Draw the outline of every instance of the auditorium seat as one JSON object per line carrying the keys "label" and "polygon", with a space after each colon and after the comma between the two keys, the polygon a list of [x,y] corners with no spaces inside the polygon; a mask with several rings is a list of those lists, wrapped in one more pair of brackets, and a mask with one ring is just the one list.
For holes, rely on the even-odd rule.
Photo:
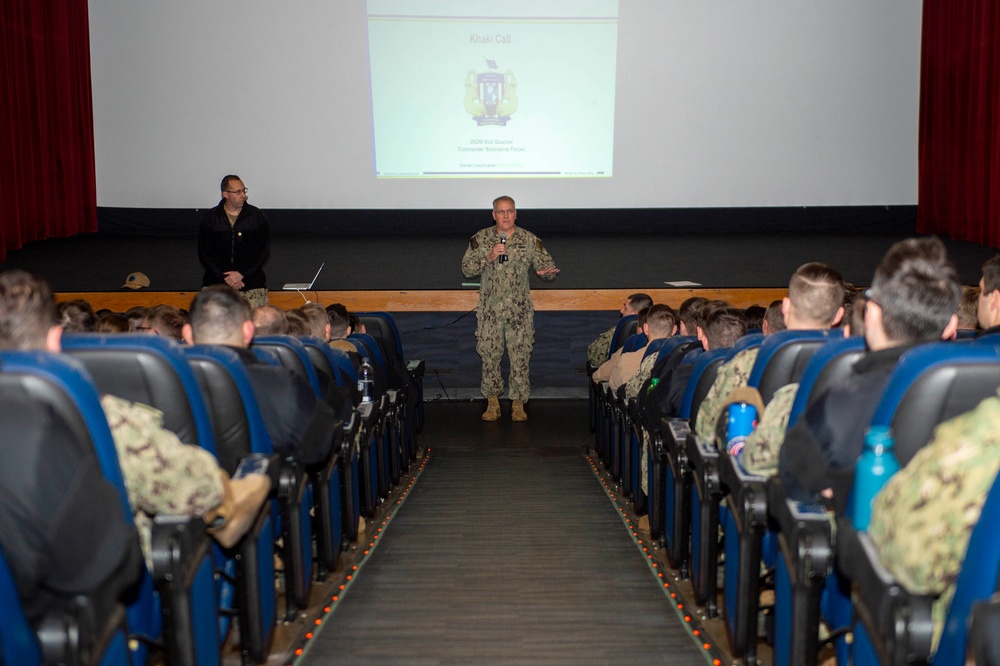
{"label": "auditorium seat", "polygon": [[[214,581],[210,542],[200,518],[158,516],[153,526],[152,570],[145,572],[125,612],[134,663],[145,663],[150,646],[164,645],[168,663],[219,664],[221,644],[217,626],[217,593]],[[117,489],[126,516],[131,520],[133,516],[118,461],[117,451],[93,379],[80,363],[67,356],[42,352],[4,351],[0,353],[0,383],[50,405],[79,438],[93,447],[105,478]]]}
{"label": "auditorium seat", "polygon": [[664,539],[671,566],[680,571],[685,579],[690,573],[691,499],[691,472],[687,457],[686,442],[690,432],[690,415],[696,413],[714,381],[719,367],[728,353],[728,347],[702,352],[696,350],[688,353],[683,362],[693,362],[693,370],[686,386],[679,417],[662,420],[657,448],[666,458],[667,464],[665,478],[664,505]]}
{"label": "auditorium seat", "polygon": [[[721,505],[721,519],[724,536],[724,596],[726,625],[733,652],[751,662],[756,659],[756,651],[761,561],[773,566],[773,556],[761,558],[768,520],[767,509],[766,478],[746,473],[737,458],[729,455],[723,442],[719,441],[718,473],[724,499]],[[814,354],[829,342],[844,339],[841,329],[829,330],[785,330],[767,336],[763,341],[747,382],[748,386],[757,389],[766,408],[776,391],[786,385],[798,382]],[[774,544],[773,533],[767,543]]]}
{"label": "auditorium seat", "polygon": [[[588,387],[588,405],[590,416],[590,431],[596,433],[595,447],[600,456],[604,447],[601,438],[601,422],[603,417],[600,402],[601,398],[597,384],[590,380],[597,367],[591,365],[588,359],[587,365]],[[614,352],[621,348],[625,341],[636,332],[637,315],[628,315],[621,318],[615,328],[609,348],[608,356],[605,360],[610,359]]]}

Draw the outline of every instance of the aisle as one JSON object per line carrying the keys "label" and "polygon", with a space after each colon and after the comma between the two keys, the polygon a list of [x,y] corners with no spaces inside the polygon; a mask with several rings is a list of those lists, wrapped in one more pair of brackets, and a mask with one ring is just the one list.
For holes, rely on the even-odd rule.
{"label": "aisle", "polygon": [[679,666],[705,664],[709,661],[679,620],[583,455],[587,443],[586,402],[539,400],[529,404],[529,423],[481,423],[479,403],[430,403],[421,445],[431,447],[430,459],[411,493],[389,524],[378,545],[309,645],[299,664],[352,663],[421,664],[515,663],[520,664],[668,663]]}

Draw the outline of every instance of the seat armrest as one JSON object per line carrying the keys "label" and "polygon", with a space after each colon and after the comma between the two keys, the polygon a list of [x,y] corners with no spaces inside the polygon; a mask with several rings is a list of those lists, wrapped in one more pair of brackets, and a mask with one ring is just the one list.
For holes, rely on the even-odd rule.
{"label": "seat armrest", "polygon": [[409,374],[415,381],[419,382],[424,377],[426,369],[426,365],[424,360],[412,360],[407,363],[407,370]]}
{"label": "seat armrest", "polygon": [[706,493],[719,494],[722,490],[718,473],[719,461],[719,452],[714,445],[704,442],[694,432],[689,432],[685,444],[685,449],[689,467],[692,471],[696,480]]}
{"label": "seat armrest", "polygon": [[930,658],[933,634],[932,606],[937,596],[911,594],[901,586],[881,562],[876,549],[867,533],[854,530],[849,521],[842,519],[838,523],[838,530],[836,550],[838,568],[851,579],[856,617],[863,623],[873,646],[884,663],[918,663]]}
{"label": "seat armrest", "polygon": [[742,467],[737,458],[730,455],[726,452],[719,452],[718,471],[721,485],[730,493],[731,506],[738,526],[741,530],[747,527],[764,527],[767,523],[767,509],[768,503],[766,483],[768,478],[747,473]]}
{"label": "seat armrest", "polygon": [[791,562],[795,562],[800,569],[799,574],[804,578],[820,578],[826,576],[832,563],[833,555],[833,536],[831,524],[823,505],[803,503],[788,499],[779,477],[771,477],[767,482],[768,511],[770,518],[777,523],[780,536],[779,542]]}

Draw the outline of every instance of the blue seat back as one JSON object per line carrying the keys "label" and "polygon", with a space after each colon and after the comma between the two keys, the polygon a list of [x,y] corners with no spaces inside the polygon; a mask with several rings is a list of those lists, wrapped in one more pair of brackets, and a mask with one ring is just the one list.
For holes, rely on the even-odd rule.
{"label": "blue seat back", "polygon": [[799,386],[791,409],[787,428],[791,428],[797,421],[808,405],[830,385],[839,381],[849,374],[853,365],[866,351],[866,344],[862,336],[830,340],[814,353],[799,380]]}
{"label": "blue seat back", "polygon": [[14,580],[5,558],[0,552],[0,652],[3,664],[24,664],[30,666],[42,663],[42,655],[35,632],[25,617]]}
{"label": "blue seat back", "polygon": [[641,332],[636,332],[627,339],[626,339],[621,348],[623,354],[637,351],[645,346],[649,342],[645,334]]}
{"label": "blue seat back", "polygon": [[317,396],[322,398],[322,391],[316,371],[302,341],[298,337],[287,335],[272,335],[268,336],[254,337],[251,349],[255,350],[261,349],[271,352],[279,358],[281,365],[294,371],[307,381]]}
{"label": "blue seat back", "polygon": [[723,362],[728,362],[739,353],[747,349],[758,347],[762,344],[765,337],[762,333],[758,334],[748,334],[743,336],[736,341],[733,346],[727,349],[727,353]]}
{"label": "blue seat back", "polygon": [[609,348],[607,359],[610,359],[613,354],[624,345],[625,341],[635,333],[637,328],[637,315],[632,314],[620,318],[615,328]]}
{"label": "blue seat back", "polygon": [[307,350],[316,350],[324,356],[334,372],[336,383],[341,386],[357,383],[357,373],[347,353],[340,349],[334,348],[320,339],[313,337],[306,337],[301,339]]}
{"label": "blue seat back", "polygon": [[75,334],[63,336],[63,350],[84,364],[100,391],[159,409],[164,415],[164,426],[176,434],[183,442],[197,445],[216,455],[211,424],[196,377],[183,355],[180,344],[159,336],[114,334],[110,335]]}
{"label": "blue seat back", "polygon": [[370,357],[371,361],[379,366],[386,372],[388,372],[388,365],[375,338],[369,334],[353,333],[346,339],[357,347],[358,351],[361,355]]}
{"label": "blue seat back", "polygon": [[[92,444],[104,477],[116,488],[127,521],[134,522],[134,517],[121,471],[117,453],[105,413],[100,403],[100,396],[91,378],[81,363],[68,356],[38,351],[21,351],[5,350],[0,353],[0,381],[16,381],[32,396],[49,404],[79,438]],[[155,597],[152,578],[146,570],[126,611],[130,633],[157,640],[164,629],[158,603]],[[145,655],[145,646],[139,644],[137,655]]]}
{"label": "blue seat back", "polygon": [[398,357],[405,365],[405,359],[401,337],[398,328],[394,319],[389,313],[381,311],[375,311],[371,312],[365,312],[355,313],[364,324],[367,332],[388,342],[395,348]]}
{"label": "blue seat back", "polygon": [[939,423],[972,409],[984,398],[994,394],[1000,385],[1000,348],[990,345],[962,345],[946,342],[918,346],[907,352],[900,358],[889,379],[870,424],[892,426],[895,438],[895,452],[900,464],[905,466],[917,451],[929,441],[934,429]]}
{"label": "blue seat back", "polygon": [[705,351],[698,355],[694,363],[694,369],[685,389],[681,407],[679,417],[690,419],[711,386],[711,382],[707,381],[710,377],[714,383],[715,373],[723,362],[730,348],[721,348],[716,350]]}
{"label": "blue seat back", "polygon": [[843,335],[840,329],[834,331],[826,330],[784,330],[768,336],[761,342],[757,357],[748,379],[748,386],[758,389],[765,405],[769,403],[771,398],[776,390],[790,383],[796,382],[801,377],[813,354],[825,343],[833,339],[841,339]]}
{"label": "blue seat back", "polygon": [[269,434],[260,412],[247,371],[238,354],[233,350],[221,345],[196,345],[182,349],[183,353],[194,371],[202,390],[212,425],[220,464],[230,474],[234,473],[241,458],[252,453],[271,454],[273,450]]}

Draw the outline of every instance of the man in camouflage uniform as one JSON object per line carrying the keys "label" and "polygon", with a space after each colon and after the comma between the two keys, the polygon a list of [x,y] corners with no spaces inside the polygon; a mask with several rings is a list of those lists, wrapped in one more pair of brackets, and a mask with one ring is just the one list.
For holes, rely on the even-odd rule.
{"label": "man in camouflage uniform", "polygon": [[963,562],[971,534],[1000,467],[1000,398],[994,396],[984,400],[972,411],[954,418],[938,426],[931,442],[919,451],[907,465],[894,476],[874,499],[868,532],[882,562],[903,587],[915,594],[940,594],[932,608],[934,624],[933,646],[935,651],[942,632],[945,616],[955,591],[955,583]]}
{"label": "man in camouflage uniform", "polygon": [[[792,276],[789,285],[789,295],[782,300],[782,312],[787,329],[796,330],[827,329],[839,322],[843,314],[844,285],[840,273],[831,267],[816,261],[800,266]],[[701,405],[696,420],[696,433],[704,442],[715,442],[720,418],[729,402],[729,395],[735,389],[746,386],[759,351],[759,346],[741,351],[728,362],[720,367],[714,383]]]}
{"label": "man in camouflage uniform", "polygon": [[[587,353],[588,362],[595,368],[607,361],[610,355],[612,339],[617,328],[617,324],[601,334],[593,343],[588,346]],[[635,293],[626,298],[620,311],[622,318],[631,315],[637,315],[640,310],[651,307],[653,303],[649,295],[642,293]]]}
{"label": "man in camouflage uniform", "polygon": [[499,395],[505,391],[499,365],[506,347],[510,362],[510,397],[513,401],[512,419],[519,422],[528,419],[523,407],[530,394],[529,361],[534,339],[533,310],[529,284],[529,268],[545,281],[553,280],[559,270],[539,239],[527,230],[515,226],[516,218],[515,202],[510,196],[502,196],[493,201],[493,217],[495,226],[480,230],[471,239],[462,261],[462,273],[469,278],[479,275],[481,284],[477,313],[477,352],[483,360],[482,394],[489,400],[482,419],[493,422],[500,416]]}

